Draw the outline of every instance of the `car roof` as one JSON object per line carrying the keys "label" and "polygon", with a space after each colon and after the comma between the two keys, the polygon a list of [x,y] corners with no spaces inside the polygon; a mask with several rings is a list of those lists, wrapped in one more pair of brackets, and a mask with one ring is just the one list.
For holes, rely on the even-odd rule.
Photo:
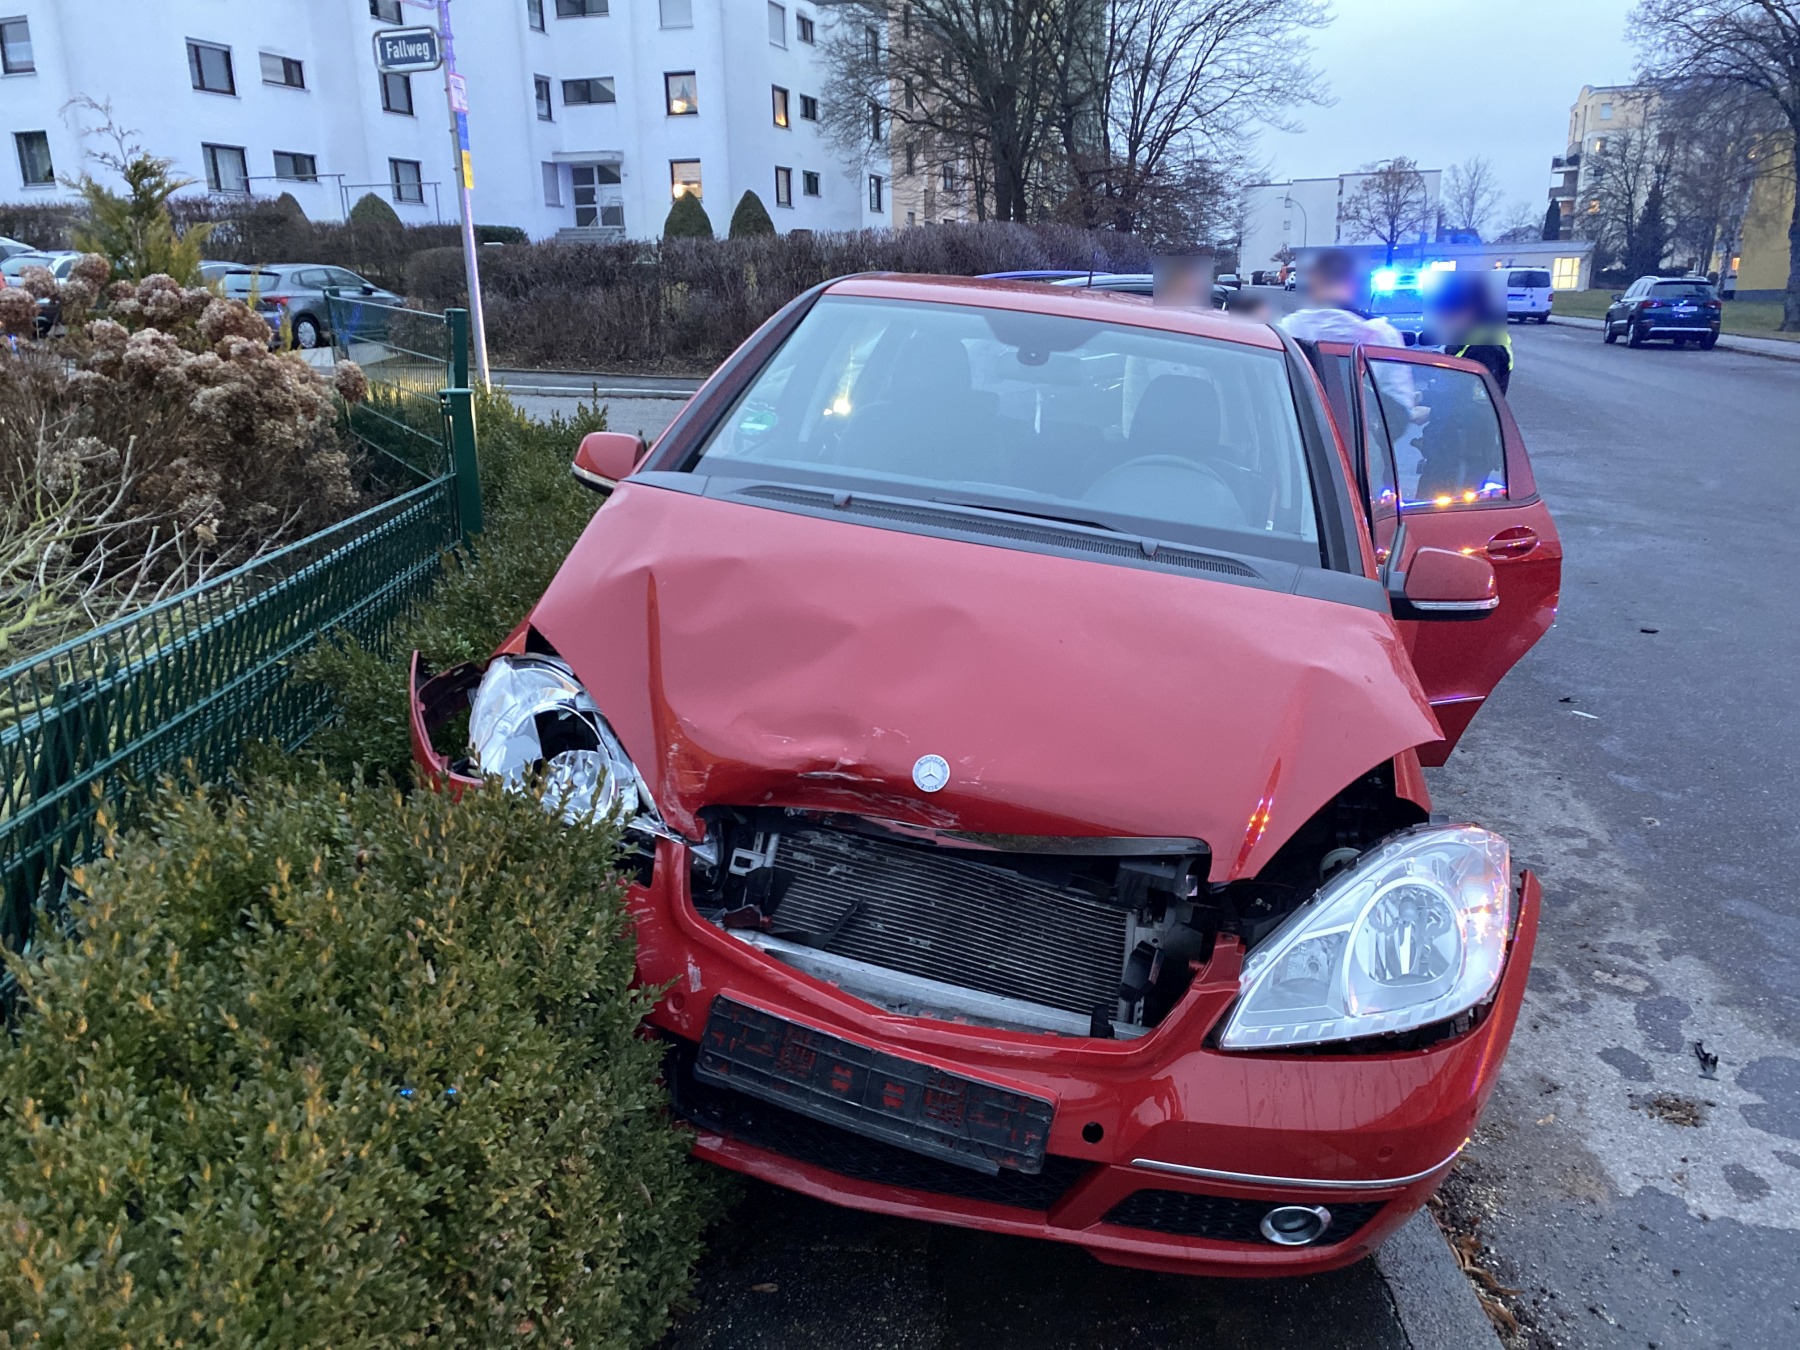
{"label": "car roof", "polygon": [[1282,350],[1282,339],[1266,325],[1250,324],[1211,308],[1156,307],[1145,297],[1080,287],[1046,286],[1029,282],[905,274],[857,274],[828,283],[829,294],[1006,309],[1114,323],[1224,340],[1258,348]]}

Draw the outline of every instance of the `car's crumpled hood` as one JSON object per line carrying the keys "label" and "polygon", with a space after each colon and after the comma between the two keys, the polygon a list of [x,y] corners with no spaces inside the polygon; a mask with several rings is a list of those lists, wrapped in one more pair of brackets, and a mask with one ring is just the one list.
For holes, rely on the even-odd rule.
{"label": "car's crumpled hood", "polygon": [[[972,831],[1019,834],[1193,836],[1211,844],[1214,879],[1253,874],[1288,835],[1358,774],[1439,734],[1388,617],[1353,606],[1185,576],[897,532],[625,483],[595,518],[533,613],[532,624],[574,667],[636,762],[671,827],[697,838],[696,811],[709,804],[796,806],[848,811]],[[913,785],[914,762],[931,753],[949,762],[950,784],[931,795]]]}

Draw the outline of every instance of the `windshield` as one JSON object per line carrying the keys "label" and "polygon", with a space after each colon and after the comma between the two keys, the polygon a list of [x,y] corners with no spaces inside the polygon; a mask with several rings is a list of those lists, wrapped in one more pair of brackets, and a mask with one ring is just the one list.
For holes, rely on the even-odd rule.
{"label": "windshield", "polygon": [[1515,288],[1549,288],[1552,284],[1550,272],[1541,270],[1514,271],[1509,278],[1509,285]]}
{"label": "windshield", "polygon": [[701,451],[695,471],[807,483],[843,483],[869,491],[1022,512],[1319,566],[1320,550],[1313,488],[1283,352],[1093,320],[966,306],[828,296],[817,304],[747,389]]}
{"label": "windshield", "polygon": [[1703,281],[1670,281],[1656,283],[1652,289],[1652,294],[1658,298],[1697,298],[1706,299],[1714,297],[1714,290],[1711,284]]}
{"label": "windshield", "polygon": [[13,254],[0,263],[0,273],[10,277],[19,277],[27,268],[40,267],[49,270],[54,260],[42,254],[34,253]]}

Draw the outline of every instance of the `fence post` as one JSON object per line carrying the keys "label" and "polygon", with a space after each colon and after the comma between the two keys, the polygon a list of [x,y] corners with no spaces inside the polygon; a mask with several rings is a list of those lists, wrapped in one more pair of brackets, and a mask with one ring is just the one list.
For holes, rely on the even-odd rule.
{"label": "fence post", "polygon": [[445,314],[449,348],[449,372],[451,384],[441,395],[445,416],[447,447],[450,453],[458,536],[464,541],[483,531],[483,518],[473,398],[468,381],[468,312],[461,309],[449,309]]}

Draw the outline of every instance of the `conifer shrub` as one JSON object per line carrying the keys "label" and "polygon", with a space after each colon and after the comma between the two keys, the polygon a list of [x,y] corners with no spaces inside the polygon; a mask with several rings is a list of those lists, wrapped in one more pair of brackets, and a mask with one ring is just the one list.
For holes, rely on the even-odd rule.
{"label": "conifer shrub", "polygon": [[566,824],[532,799],[492,788],[463,797],[343,787],[319,773],[248,780],[239,792],[164,790],[144,827],[108,839],[104,858],[75,877],[84,894],[71,935],[43,923],[44,945],[31,958],[7,957],[23,991],[11,1042],[0,1055],[0,1346],[641,1346],[654,1343],[686,1281],[712,1207],[710,1185],[664,1114],[657,1046],[637,1033],[651,994],[633,988],[634,952],[610,828]]}
{"label": "conifer shrub", "polygon": [[664,239],[714,239],[714,231],[709,217],[698,197],[685,191],[674,199],[664,225],[663,235]]}
{"label": "conifer shrub", "polygon": [[729,225],[728,237],[734,239],[764,236],[773,236],[776,232],[774,224],[766,208],[754,191],[746,190],[738,202]]}

